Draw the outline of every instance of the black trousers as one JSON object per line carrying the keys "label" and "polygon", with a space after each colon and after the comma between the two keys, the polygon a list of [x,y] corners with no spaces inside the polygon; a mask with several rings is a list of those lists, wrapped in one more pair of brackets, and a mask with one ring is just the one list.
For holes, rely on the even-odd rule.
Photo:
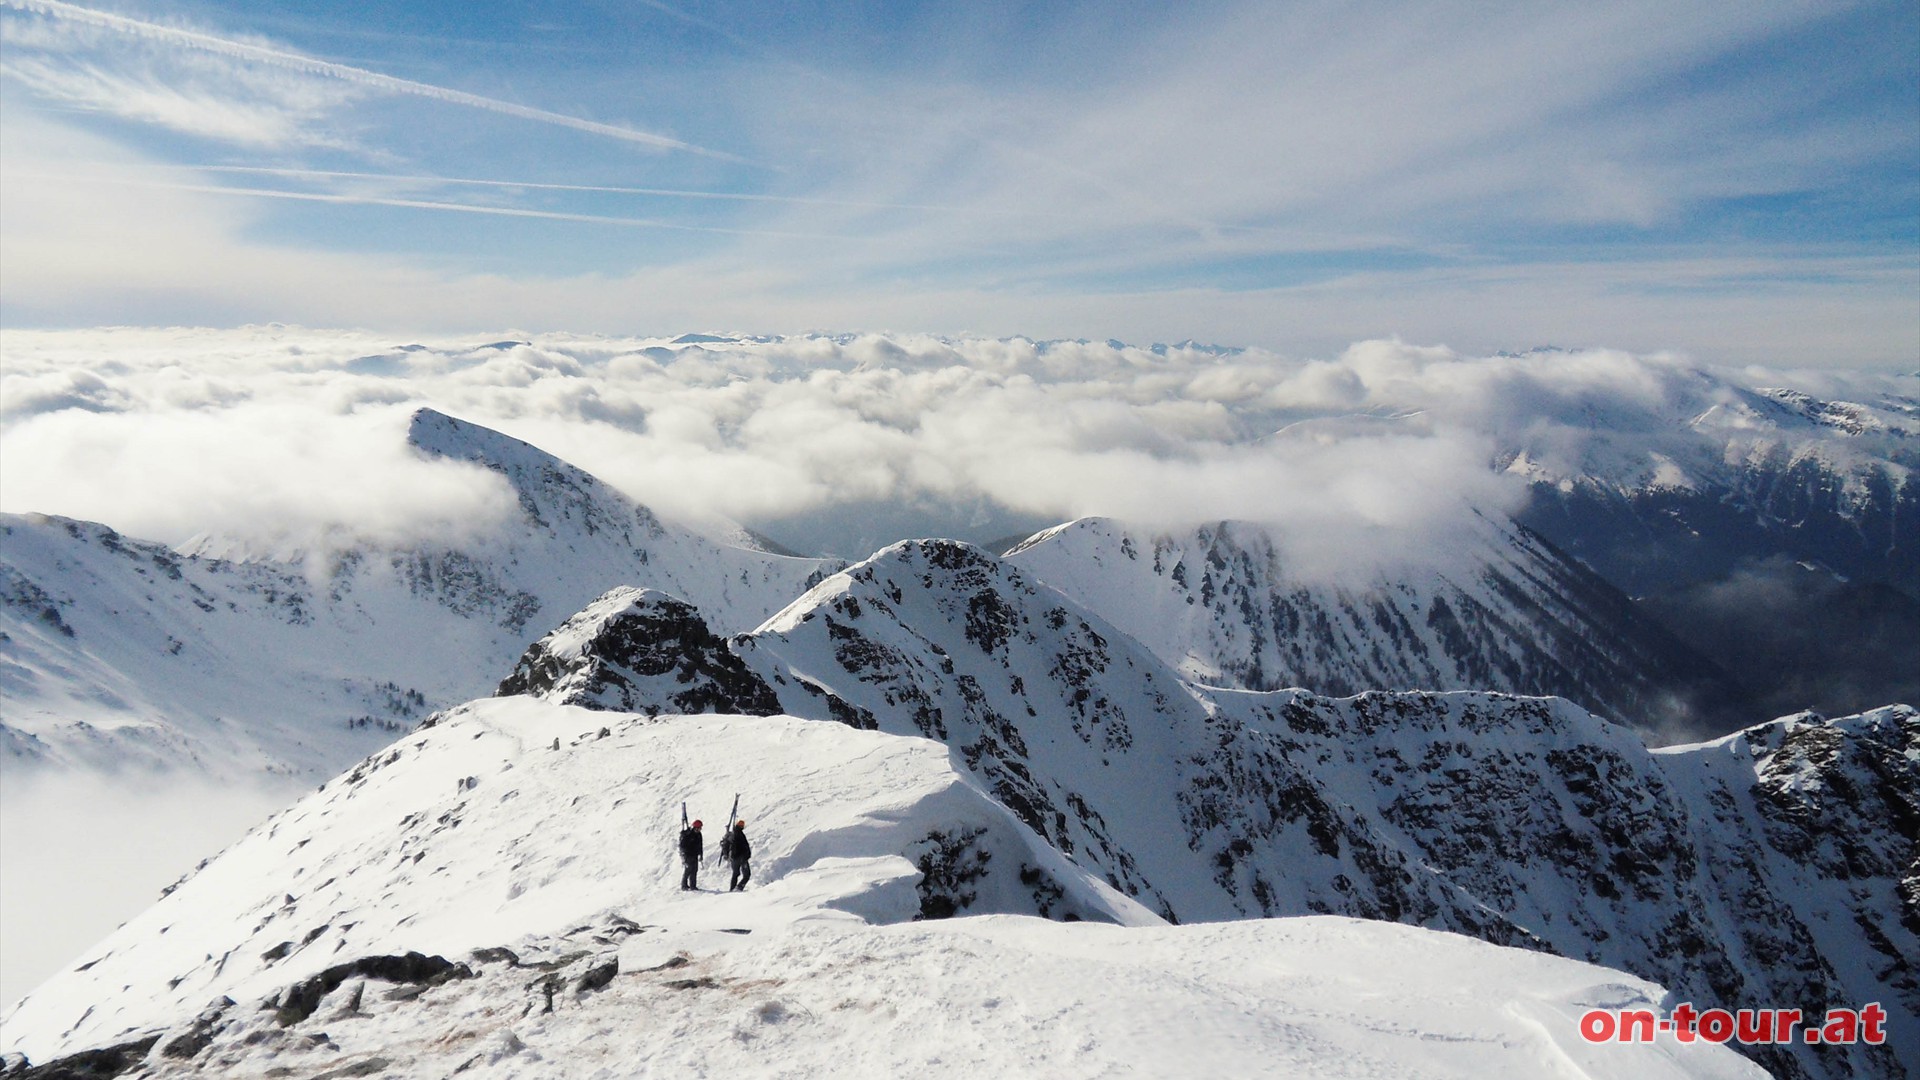
{"label": "black trousers", "polygon": [[697,881],[698,859],[683,858],[684,869],[681,888],[687,890],[697,889]]}
{"label": "black trousers", "polygon": [[748,860],[739,860],[731,863],[732,874],[730,884],[730,891],[739,891],[744,889],[751,876],[751,870]]}

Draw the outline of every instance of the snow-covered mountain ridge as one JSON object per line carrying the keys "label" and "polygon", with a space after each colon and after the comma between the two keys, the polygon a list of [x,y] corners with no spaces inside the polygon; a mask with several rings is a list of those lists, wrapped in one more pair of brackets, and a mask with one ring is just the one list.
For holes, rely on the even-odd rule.
{"label": "snow-covered mountain ridge", "polygon": [[[649,586],[689,601],[722,633],[745,631],[840,565],[733,546],[669,524],[592,476],[516,439],[423,409],[407,437],[418,454],[488,469],[508,485],[519,511],[513,522],[451,548],[348,545],[330,555],[265,559],[205,536],[186,554],[121,536],[105,526],[29,515],[0,520],[0,650],[11,708],[3,726],[8,761],[100,768],[182,764],[221,777],[269,771],[317,779],[433,710],[484,692],[541,629],[616,585]],[[1251,525],[1221,525],[1171,537],[1090,519],[1029,542],[1015,559],[1148,644],[1190,676],[1266,690],[1294,684],[1339,694],[1374,688],[1474,688],[1564,695],[1627,722],[1654,724],[1672,702],[1734,698],[1705,662],[1634,616],[1625,600],[1522,530],[1483,520],[1477,546],[1449,564],[1460,568],[1379,579],[1368,589],[1310,585],[1291,578],[1271,536]],[[1153,551],[1155,571],[1123,552]]]}
{"label": "snow-covered mountain ridge", "polygon": [[0,522],[0,666],[9,707],[3,729],[9,768],[41,762],[86,768],[183,765],[222,779],[266,771],[318,779],[384,743],[432,711],[486,693],[535,636],[616,584],[650,585],[690,599],[727,630],[747,630],[838,564],[730,546],[667,523],[612,488],[526,443],[423,409],[414,415],[408,442],[420,454],[486,467],[506,480],[520,508],[517,519],[460,547],[389,549],[367,544],[346,547],[324,560],[228,559],[231,546],[207,537],[185,554],[122,536],[105,526],[35,515],[6,515]]}
{"label": "snow-covered mountain ridge", "polygon": [[[578,1078],[752,1070],[775,1075],[1062,1075],[1119,1070],[1142,1076],[1263,1073],[1531,1077],[1548,1061],[1592,1077],[1757,1077],[1758,1070],[1726,1049],[1702,1044],[1591,1047],[1578,1038],[1578,1018],[1588,1007],[1666,1008],[1661,988],[1619,972],[1418,929],[1327,917],[1171,928],[1064,859],[968,781],[937,743],[782,717],[644,717],[553,706],[519,696],[459,708],[261,826],[6,1016],[6,1049],[45,1063],[86,1048],[114,1047],[132,1075],[447,1075]],[[670,845],[679,800],[701,812],[747,785],[758,853],[755,888],[743,894],[680,893]],[[1036,912],[1118,924],[1064,923],[1008,914],[913,922],[936,901],[970,912]]]}
{"label": "snow-covered mountain ridge", "polygon": [[733,654],[692,605],[658,591],[620,587],[607,593],[530,647],[498,689],[498,695],[532,694],[554,703],[626,712],[685,714],[706,712],[772,715],[781,712],[776,695]]}
{"label": "snow-covered mountain ridge", "polygon": [[[1319,912],[1398,920],[1597,960],[1728,1006],[1885,1003],[1914,1031],[1916,744],[1912,710],[1890,709],[1841,722],[1799,717],[1712,744],[1652,754],[1636,736],[1565,704],[1482,693],[1368,694],[1342,699],[1195,685],[1284,663],[1470,687],[1482,680],[1617,694],[1659,657],[1607,613],[1618,600],[1523,532],[1490,521],[1463,574],[1300,598],[1270,537],[1237,523],[1167,537],[1092,518],[1049,532],[1009,560],[941,540],[897,544],[845,572],[680,535],[587,476],[519,442],[425,413],[415,422],[423,448],[495,470],[521,494],[517,528],[457,552],[350,552],[319,586],[286,564],[179,555],[84,523],[26,517],[5,522],[9,701],[54,701],[46,715],[7,732],[24,756],[67,761],[198,761],[213,774],[274,766],[320,773],[353,745],[325,737],[337,729],[376,744],[425,708],[485,690],[521,656],[508,688],[633,713],[772,712],[945,742],[969,784],[1094,878],[1181,922]],[[1893,1052],[1775,1053],[1765,1060],[1783,1075],[1897,1075],[1914,1050],[1903,1042]],[[593,601],[612,572],[654,590]],[[536,628],[580,611],[533,651],[517,652]],[[1064,586],[1039,564],[1080,543],[1082,559],[1059,558]],[[353,939],[343,950],[420,947]]]}
{"label": "snow-covered mountain ridge", "polygon": [[[1919,955],[1920,716],[1905,706],[1836,721],[1791,717],[1707,744],[1651,752],[1639,737],[1562,701],[1481,693],[1372,693],[1338,700],[1296,690],[1258,693],[1192,685],[1112,625],[1006,562],[956,542],[904,542],[831,578],[732,646],[792,714],[945,741],[981,785],[1048,842],[1160,914],[1183,922],[1327,912],[1411,923],[1605,963],[1656,980],[1685,995],[1734,1007],[1761,1001],[1813,1002],[1807,1008],[1880,1000],[1903,1017],[1920,1016],[1913,956]],[[1904,1035],[1888,1050],[1755,1052],[1782,1076],[1898,1075],[1920,1050]],[[569,627],[575,655],[626,648],[621,627]]]}
{"label": "snow-covered mountain ridge", "polygon": [[1478,689],[1566,697],[1609,718],[1647,729],[1661,728],[1705,710],[1736,708],[1740,692],[1708,661],[1635,610],[1625,596],[1537,535],[1510,522],[1476,514],[1470,530],[1451,536],[1448,548],[1422,564],[1377,571],[1361,564],[1347,583],[1298,573],[1273,530],[1251,522],[1221,522],[1181,532],[1147,530],[1107,519],[1085,518],[1039,533],[1006,555],[1012,562],[1110,620],[1193,680],[1260,691],[1299,686],[1338,696],[1374,689]]}

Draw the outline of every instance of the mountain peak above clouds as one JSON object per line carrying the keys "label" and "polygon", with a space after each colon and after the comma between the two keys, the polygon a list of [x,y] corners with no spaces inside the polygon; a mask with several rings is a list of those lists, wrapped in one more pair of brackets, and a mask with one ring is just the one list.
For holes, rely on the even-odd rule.
{"label": "mountain peak above clouds", "polygon": [[497,696],[532,695],[553,703],[644,714],[733,713],[770,716],[781,711],[773,690],[738,659],[690,604],[661,592],[621,587],[605,594],[527,650],[498,689]]}
{"label": "mountain peak above clouds", "polygon": [[685,599],[723,633],[750,629],[841,563],[769,554],[668,522],[601,480],[519,439],[427,408],[414,413],[406,439],[422,455],[489,468],[510,484],[519,511],[482,535],[435,542],[347,544],[323,560],[227,559],[174,551],[83,522],[9,516],[0,572],[6,603],[0,610],[0,646],[10,660],[7,740],[21,760],[112,767],[135,760],[164,766],[189,762],[225,778],[259,769],[305,776],[326,775],[432,711],[488,692],[536,638],[616,586],[654,588]]}
{"label": "mountain peak above clouds", "polygon": [[561,530],[570,526],[590,535],[612,529],[630,546],[637,547],[666,537],[667,529],[650,509],[632,500],[590,474],[530,444],[497,431],[423,407],[412,414],[406,442],[426,456],[481,465],[501,475],[510,484],[528,523],[540,529]]}

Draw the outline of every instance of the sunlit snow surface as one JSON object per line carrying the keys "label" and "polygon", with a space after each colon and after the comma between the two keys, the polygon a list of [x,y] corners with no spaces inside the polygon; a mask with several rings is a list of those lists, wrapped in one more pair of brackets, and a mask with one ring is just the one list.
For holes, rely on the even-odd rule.
{"label": "sunlit snow surface", "polygon": [[[1616,971],[1431,931],[1330,917],[1171,927],[1060,857],[954,769],[939,743],[781,717],[642,717],[600,713],[514,698],[477,702],[395,745],[263,825],[5,1017],[5,1047],[37,1060],[163,1031],[145,1074],[311,1075],[381,1059],[388,1074],[571,1077],[658,1075],[855,1076],[1191,1075],[1752,1077],[1764,1074],[1734,1053],[1701,1045],[1585,1046],[1576,1025],[1586,1007],[1662,1007],[1660,988]],[[755,884],[741,895],[715,891],[714,867],[699,894],[681,893],[672,843],[681,805],[717,824],[736,787],[757,848]],[[426,988],[349,979],[290,1027],[260,1004],[330,964],[411,949],[469,963],[476,975]],[[985,871],[969,883],[972,916],[921,923],[920,860],[932,835],[972,834]],[[161,1051],[221,995],[230,997],[210,1046],[188,1060]],[[576,990],[581,976],[615,959],[618,973],[601,989]],[[1042,894],[1053,915],[1086,919],[1064,924],[1031,916]],[[552,973],[558,988],[549,1014],[542,982]]]}

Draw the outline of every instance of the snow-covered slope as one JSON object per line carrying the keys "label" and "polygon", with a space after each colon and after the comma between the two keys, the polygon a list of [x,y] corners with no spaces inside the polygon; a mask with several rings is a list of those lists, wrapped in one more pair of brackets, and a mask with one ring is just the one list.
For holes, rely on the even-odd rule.
{"label": "snow-covered slope", "polygon": [[205,537],[187,554],[121,536],[105,526],[33,515],[0,519],[0,680],[8,701],[3,731],[8,768],[38,762],[111,769],[131,764],[184,765],[218,778],[270,771],[318,779],[389,740],[433,710],[486,693],[531,641],[614,585],[654,586],[692,600],[721,630],[747,630],[837,565],[722,544],[666,523],[604,483],[524,443],[425,409],[414,416],[409,441],[419,453],[489,469],[509,484],[520,511],[515,519],[458,547],[387,549],[363,542],[321,558],[289,553],[281,560],[257,558]]}
{"label": "snow-covered slope", "polygon": [[[417,674],[396,670],[401,655],[329,655],[309,645],[319,638],[312,587],[289,566],[232,563],[181,556],[160,545],[123,537],[106,526],[58,518],[8,515],[0,520],[0,672],[8,707],[0,723],[8,768],[43,761],[110,769],[131,765],[186,764],[227,776],[262,770],[319,770],[341,754],[365,753],[425,715],[425,694],[451,692],[431,662]],[[332,718],[324,727],[308,714],[308,704],[323,701]]]}
{"label": "snow-covered slope", "polygon": [[[1137,924],[1159,921],[1047,847],[951,767],[944,746],[794,719],[705,716],[649,720],[508,697],[464,705],[361,764],[263,825],[24,1001],[6,1020],[7,1039],[36,1059],[70,1048],[119,1042],[126,1034],[192,1014],[214,996],[261,997],[347,959],[415,950],[456,956],[622,917],[634,924],[753,925],[774,910],[836,910],[897,922],[927,910],[1037,913]],[[738,790],[755,846],[756,892],[748,901],[681,896],[675,841],[681,805],[718,823]]]}
{"label": "snow-covered slope", "polygon": [[949,541],[909,541],[891,547],[824,582],[735,645],[751,667],[777,689],[786,711],[946,741],[1002,801],[1051,842],[1170,919],[1223,918],[1244,914],[1205,881],[1205,857],[1178,843],[1176,794],[1198,781],[1186,764],[1208,741],[1205,711],[1171,670],[1113,627],[976,547]]}
{"label": "snow-covered slope", "polygon": [[[792,713],[945,740],[983,785],[1048,841],[1162,915],[1184,922],[1319,912],[1406,922],[1593,960],[1659,980],[1682,993],[1734,1007],[1776,1001],[1839,1004],[1884,1000],[1904,1016],[1920,1016],[1912,956],[1920,954],[1920,895],[1903,881],[1920,826],[1920,720],[1904,706],[1845,721],[1786,721],[1748,733],[1743,767],[1728,767],[1699,747],[1654,754],[1637,735],[1563,701],[1472,692],[1372,694],[1337,700],[1296,690],[1260,693],[1192,686],[1125,634],[1007,562],[952,541],[901,543],[831,578],[733,645]],[[1795,830],[1740,807],[1779,802],[1780,747],[1823,746],[1824,817]],[[1901,1068],[1884,1048],[1843,1061],[1804,1049],[1756,1054],[1786,1074],[1898,1076]],[[1825,828],[1857,839],[1821,864],[1807,864]],[[1782,725],[1808,728],[1792,738],[1767,734]],[[1805,811],[1780,811],[1782,822],[1809,820]],[[1902,1061],[1920,1061],[1916,1047],[1901,1043]]]}
{"label": "snow-covered slope", "polygon": [[1258,690],[1302,687],[1337,696],[1369,690],[1486,690],[1565,697],[1612,719],[1652,731],[1683,719],[1700,703],[1737,704],[1738,694],[1711,664],[1638,613],[1626,597],[1528,531],[1505,521],[1476,515],[1470,532],[1459,533],[1429,560],[1382,571],[1362,566],[1345,582],[1301,577],[1272,529],[1250,522],[1223,522],[1182,532],[1155,531],[1101,518],[1082,519],[1039,533],[1006,555],[1009,561],[1103,616],[1195,681]]}
{"label": "snow-covered slope", "polygon": [[[1758,1002],[1808,1002],[1808,1011],[1883,1001],[1897,1035],[1882,1049],[1757,1048],[1752,1055],[1780,1075],[1900,1077],[1919,1065],[1920,892],[1911,885],[1920,832],[1920,716],[1904,705],[1834,722],[1808,717],[1773,722],[1714,744],[1651,752],[1630,733],[1559,701],[1466,694],[1372,694],[1336,701],[1293,692],[1254,694],[1214,691],[1220,746],[1205,769],[1224,779],[1193,797],[1221,887],[1272,911],[1330,911],[1454,928],[1497,942],[1531,943],[1659,980],[1683,996],[1739,1008]],[[1799,762],[1809,746],[1821,749],[1812,767]]]}
{"label": "snow-covered slope", "polygon": [[[1494,1077],[1759,1077],[1750,1062],[1706,1043],[1587,1046],[1577,1032],[1588,1007],[1665,1009],[1673,1001],[1655,985],[1611,970],[1423,930],[1330,917],[1168,927],[1061,858],[965,778],[936,743],[784,717],[640,717],[554,706],[519,696],[466,706],[325,786],[215,860],[5,1017],[5,1049],[40,1061],[111,1046],[143,1075],[438,1075],[587,1077],[746,1071],[766,1075],[1258,1075]],[[681,893],[670,849],[680,800],[714,808],[745,784],[759,856],[755,887],[744,894]],[[1042,911],[1121,925],[1055,922],[1011,913]],[[1004,914],[914,922],[953,909]]]}

